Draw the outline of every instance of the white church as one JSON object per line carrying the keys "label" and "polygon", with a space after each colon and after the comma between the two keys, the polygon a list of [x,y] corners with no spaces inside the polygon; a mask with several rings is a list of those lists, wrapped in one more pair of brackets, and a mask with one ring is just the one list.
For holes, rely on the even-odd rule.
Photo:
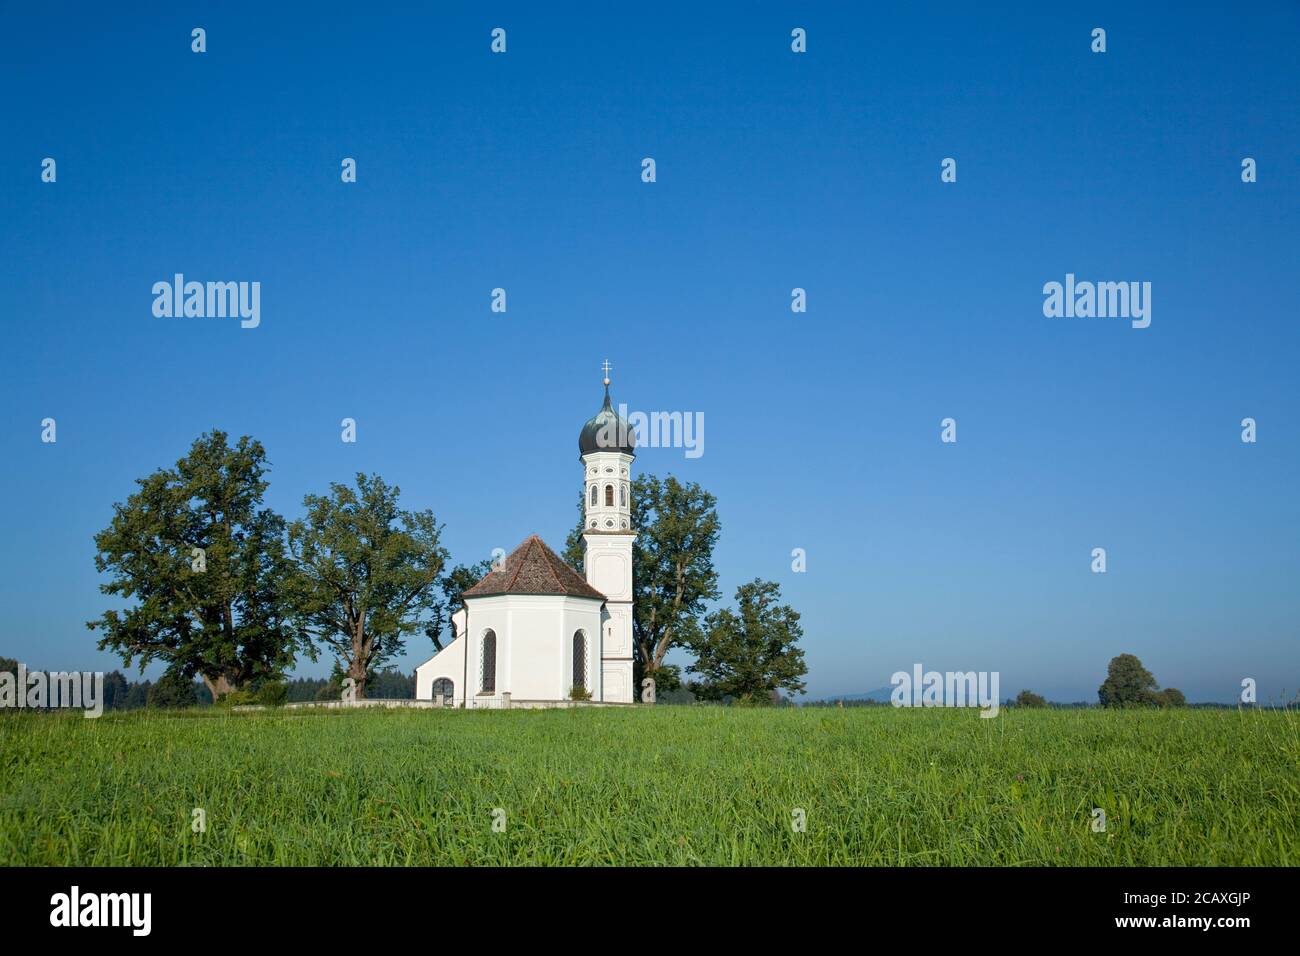
{"label": "white church", "polygon": [[630,509],[630,470],[635,456],[633,431],[611,406],[607,362],[604,405],[579,433],[579,451],[584,473],[585,581],[536,535],[530,536],[474,586],[464,592],[464,607],[453,616],[454,640],[416,669],[416,698],[469,708],[554,705],[578,697],[596,702],[631,703],[633,699],[632,531]]}

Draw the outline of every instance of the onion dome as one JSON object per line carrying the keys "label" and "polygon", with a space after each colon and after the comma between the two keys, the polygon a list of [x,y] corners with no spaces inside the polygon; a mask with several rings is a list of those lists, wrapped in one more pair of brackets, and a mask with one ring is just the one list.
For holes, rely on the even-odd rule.
{"label": "onion dome", "polygon": [[580,454],[584,456],[599,452],[617,452],[631,455],[635,455],[635,438],[633,430],[624,419],[617,414],[612,406],[609,391],[609,378],[604,378],[605,394],[603,406],[598,413],[584,424],[579,437]]}

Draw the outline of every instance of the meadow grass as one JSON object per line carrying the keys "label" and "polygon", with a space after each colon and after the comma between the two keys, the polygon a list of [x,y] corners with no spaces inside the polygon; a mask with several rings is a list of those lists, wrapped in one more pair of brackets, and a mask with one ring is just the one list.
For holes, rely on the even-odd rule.
{"label": "meadow grass", "polygon": [[[1295,865],[1300,862],[1300,728],[1296,712],[1177,710],[1006,710],[991,720],[965,710],[897,710],[889,707],[774,709],[660,706],[540,711],[319,710],[132,712],[87,719],[75,714],[0,714],[0,865],[314,865],[609,864],[710,865]],[[193,808],[206,810],[206,832],[192,832]],[[1106,832],[1093,832],[1093,807],[1106,811]],[[493,832],[493,810],[504,810],[505,832]],[[806,832],[792,827],[796,807],[806,814]]]}

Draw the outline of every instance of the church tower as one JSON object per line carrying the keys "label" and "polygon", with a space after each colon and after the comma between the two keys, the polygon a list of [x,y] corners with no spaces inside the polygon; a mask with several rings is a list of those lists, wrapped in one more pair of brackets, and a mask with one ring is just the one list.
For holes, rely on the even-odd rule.
{"label": "church tower", "polygon": [[602,700],[618,702],[634,701],[633,672],[632,549],[636,534],[631,525],[631,467],[636,453],[633,431],[612,407],[609,392],[609,362],[604,363],[605,398],[602,409],[584,425],[579,438],[580,455],[584,471],[584,515],[585,571],[587,583],[607,597],[601,623]]}

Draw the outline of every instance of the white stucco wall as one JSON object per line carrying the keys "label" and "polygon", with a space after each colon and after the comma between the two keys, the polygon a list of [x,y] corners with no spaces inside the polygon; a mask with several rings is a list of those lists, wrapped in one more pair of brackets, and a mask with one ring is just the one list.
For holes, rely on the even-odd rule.
{"label": "white stucco wall", "polygon": [[466,642],[461,635],[433,657],[417,666],[415,696],[417,700],[428,700],[432,698],[433,683],[440,678],[447,678],[453,681],[454,700],[458,705],[463,698],[462,677]]}
{"label": "white stucco wall", "polygon": [[[466,599],[467,613],[457,629],[462,635],[440,653],[417,668],[416,694],[419,699],[431,698],[433,683],[442,676],[453,680],[456,704],[493,706],[505,692],[515,700],[567,700],[572,684],[573,634],[581,629],[587,637],[587,686],[594,700],[601,701],[604,669],[601,665],[601,602],[593,599],[544,595],[501,595]],[[481,692],[483,637],[490,628],[497,637],[495,692],[489,695]]]}
{"label": "white stucco wall", "polygon": [[415,668],[416,682],[415,697],[418,701],[432,699],[432,690],[434,682],[442,677],[453,681],[453,699],[458,704],[462,699],[461,677],[463,670],[465,643],[463,639],[465,623],[465,613],[463,609],[452,615],[451,622],[454,638],[452,642],[432,657]]}
{"label": "white stucco wall", "polygon": [[639,697],[633,687],[633,658],[632,553],[635,533],[584,533],[586,580],[607,597],[602,620],[602,701],[630,703]]}

